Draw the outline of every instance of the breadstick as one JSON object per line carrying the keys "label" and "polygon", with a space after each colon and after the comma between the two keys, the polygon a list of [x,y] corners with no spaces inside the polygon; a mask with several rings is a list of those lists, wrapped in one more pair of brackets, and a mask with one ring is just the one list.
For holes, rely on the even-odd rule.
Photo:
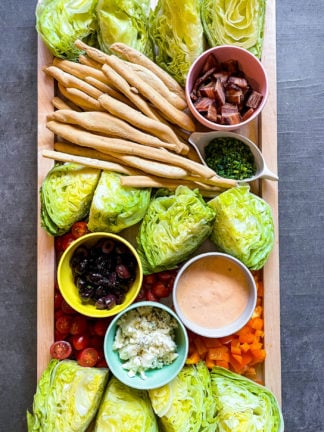
{"label": "breadstick", "polygon": [[99,70],[101,70],[101,66],[103,65],[83,54],[80,54],[79,57],[79,61],[81,64],[89,66],[95,68]]}
{"label": "breadstick", "polygon": [[65,72],[69,73],[79,78],[84,80],[88,76],[95,78],[103,83],[108,84],[107,79],[105,75],[102,71],[92,67],[68,60],[58,58],[54,57],[53,61],[53,65],[61,69]]}
{"label": "breadstick", "polygon": [[78,89],[74,88],[66,88],[58,82],[58,87],[61,94],[66,98],[70,100],[78,106],[85,110],[90,111],[104,111],[100,103],[95,99],[83,92]]}
{"label": "breadstick", "polygon": [[133,104],[143,113],[147,115],[147,116],[156,120],[160,120],[151,109],[149,105],[141,96],[137,94],[132,91],[131,87],[125,79],[121,76],[112,68],[109,65],[105,64],[102,67],[102,69],[108,78],[111,85],[119,90],[123,94],[130,99]]}
{"label": "breadstick", "polygon": [[131,103],[124,95],[119,92],[112,87],[98,80],[91,76],[88,76],[84,78],[84,79],[87,83],[97,88],[105,94],[107,94],[127,104]]}
{"label": "breadstick", "polygon": [[120,153],[124,154],[137,156],[154,161],[162,162],[169,165],[169,167],[173,167],[173,165],[180,167],[187,171],[208,179],[215,176],[215,172],[207,166],[197,163],[186,158],[168,151],[154,148],[149,148],[146,146],[117,138],[103,137],[80,129],[70,125],[68,125],[54,121],[47,122],[47,127],[54,133],[64,139],[78,145],[94,148],[100,151]]}
{"label": "breadstick", "polygon": [[149,132],[158,137],[164,141],[169,142],[175,142],[180,146],[181,144],[177,137],[174,133],[172,129],[164,123],[146,116],[142,113],[122,103],[106,94],[99,97],[98,100],[103,107],[112,114],[118,117],[127,121],[137,127],[145,131]]}
{"label": "breadstick", "polygon": [[108,136],[122,138],[152,147],[158,148],[163,147],[169,150],[174,151],[178,150],[176,144],[166,143],[155,137],[142,132],[130,125],[126,122],[105,112],[92,111],[84,112],[77,112],[63,109],[54,112],[47,117],[47,120],[54,120],[65,123],[76,125],[91,131],[102,133]]}
{"label": "breadstick", "polygon": [[172,105],[153,88],[145,82],[138,76],[134,75],[128,65],[117,57],[113,55],[107,57],[106,63],[103,67],[103,71],[107,68],[107,64],[117,72],[131,86],[135,88],[148,100],[171,122],[186,130],[191,131],[195,131],[195,125],[190,116],[183,111],[177,109]]}
{"label": "breadstick", "polygon": [[129,61],[143,66],[150,70],[162,80],[170,90],[185,100],[185,96],[184,91],[178,82],[166,72],[146,56],[135,49],[123,43],[116,42],[110,45],[110,50],[117,54],[122,56],[125,59]]}
{"label": "breadstick", "polygon": [[42,155],[43,157],[63,162],[70,162],[102,170],[111,171],[125,174],[130,175],[137,175],[138,171],[113,162],[105,161],[100,160],[82,156],[77,156],[69,154],[56,151],[47,150],[43,150]]}
{"label": "breadstick", "polygon": [[69,73],[65,72],[61,69],[55,66],[48,66],[43,70],[48,74],[54,78],[66,88],[74,88],[78,89],[92,97],[96,99],[103,94],[101,91],[80,79]]}
{"label": "breadstick", "polygon": [[73,108],[60,98],[56,96],[52,98],[51,102],[54,107],[59,110],[63,109],[66,110],[79,110],[79,108],[75,106]]}

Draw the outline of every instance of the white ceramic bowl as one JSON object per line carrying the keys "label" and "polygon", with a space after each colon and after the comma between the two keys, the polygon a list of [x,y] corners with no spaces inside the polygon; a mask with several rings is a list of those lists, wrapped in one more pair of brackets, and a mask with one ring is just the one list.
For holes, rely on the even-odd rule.
{"label": "white ceramic bowl", "polygon": [[213,252],[208,252],[196,256],[187,262],[179,271],[175,280],[173,291],[173,304],[178,315],[186,327],[197,334],[208,337],[222,337],[230,335],[241,329],[250,319],[256,306],[257,294],[256,285],[252,274],[248,268],[237,259],[225,253]]}

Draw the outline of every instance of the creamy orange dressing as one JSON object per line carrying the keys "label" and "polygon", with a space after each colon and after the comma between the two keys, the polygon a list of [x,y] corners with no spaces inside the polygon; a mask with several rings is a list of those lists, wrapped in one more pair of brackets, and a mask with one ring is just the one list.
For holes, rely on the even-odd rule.
{"label": "creamy orange dressing", "polygon": [[249,295],[249,286],[246,276],[243,271],[235,262],[231,262],[222,257],[209,256],[194,262],[184,271],[179,281],[176,296],[179,307],[186,318],[198,325],[207,328],[220,328],[230,324],[238,318],[247,306]]}

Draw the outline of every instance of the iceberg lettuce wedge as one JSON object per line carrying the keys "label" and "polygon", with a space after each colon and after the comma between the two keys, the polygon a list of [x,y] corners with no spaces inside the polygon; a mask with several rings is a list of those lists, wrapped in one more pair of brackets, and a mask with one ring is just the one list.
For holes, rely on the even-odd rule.
{"label": "iceberg lettuce wedge", "polygon": [[94,432],[157,432],[159,431],[156,420],[148,395],[146,391],[131,388],[122,383],[113,376],[109,382],[99,409],[95,424]]}
{"label": "iceberg lettuce wedge", "polygon": [[155,8],[151,13],[150,18],[150,33],[157,48],[156,63],[176,79],[181,85],[185,85],[185,80],[189,69],[194,60],[204,51],[205,43],[203,28],[200,17],[200,1],[188,0],[183,1],[175,0],[159,0]]}
{"label": "iceberg lettuce wedge", "polygon": [[235,257],[241,261],[252,270],[257,270],[262,268],[267,260],[272,250],[274,243],[274,225],[270,206],[261,198],[251,193],[248,185],[242,185],[223,192],[208,202],[208,205],[212,207],[216,212],[216,216],[210,238],[219,249]]}
{"label": "iceberg lettuce wedge", "polygon": [[159,418],[165,432],[214,432],[216,428],[215,405],[212,392],[210,374],[204,362],[200,362],[197,366],[191,365],[186,365],[180,372],[177,377],[168,384],[157,389],[149,390],[149,395],[154,411]]}
{"label": "iceberg lettuce wedge", "polygon": [[77,38],[87,43],[92,45],[96,44],[97,21],[95,9],[97,4],[97,0],[40,0],[37,5],[36,10],[36,29],[52,54],[58,57],[76,61],[81,51],[75,47],[74,43]]}
{"label": "iceberg lettuce wedge", "polygon": [[185,186],[178,186],[174,193],[163,196],[156,196],[152,199],[147,211],[142,221],[137,238],[138,251],[140,255],[143,266],[144,273],[151,273],[172,268],[189,257],[203,242],[210,235],[215,215],[214,210],[206,204],[198,190],[192,190]]}
{"label": "iceberg lettuce wedge", "polygon": [[100,170],[86,167],[72,163],[68,163],[61,165],[55,165],[47,174],[40,188],[41,214],[41,223],[43,228],[51,235],[61,235],[69,230],[74,223],[85,218],[88,215],[93,195],[97,185],[100,175]]}
{"label": "iceberg lettuce wedge", "polygon": [[98,409],[108,378],[108,369],[92,368],[79,366],[76,361],[70,360],[59,361],[52,359],[48,366],[40,378],[34,398],[33,405],[33,413],[27,412],[27,418],[28,432],[56,432],[60,431],[81,432],[85,431],[93,419]]}
{"label": "iceberg lettuce wedge", "polygon": [[99,0],[96,8],[98,20],[98,40],[101,50],[110,54],[109,46],[115,42],[121,42],[141,52],[153,60],[153,45],[149,33],[149,22],[148,18],[150,5],[150,0]]}
{"label": "iceberg lettuce wedge", "polygon": [[283,432],[283,420],[281,411],[278,403],[274,395],[267,388],[252,381],[247,378],[225,369],[218,367],[214,367],[211,372],[211,378],[212,390],[216,403],[217,432]]}
{"label": "iceberg lettuce wedge", "polygon": [[221,45],[235,45],[246,49],[250,51],[259,58],[261,58],[264,34],[264,27],[266,0],[201,0],[201,19],[208,42],[211,47]]}
{"label": "iceberg lettuce wedge", "polygon": [[92,232],[103,231],[116,233],[137,223],[143,218],[150,202],[151,190],[129,187],[125,187],[120,184],[120,180],[121,174],[106,171],[102,171],[100,178],[93,197],[89,213],[88,229]]}

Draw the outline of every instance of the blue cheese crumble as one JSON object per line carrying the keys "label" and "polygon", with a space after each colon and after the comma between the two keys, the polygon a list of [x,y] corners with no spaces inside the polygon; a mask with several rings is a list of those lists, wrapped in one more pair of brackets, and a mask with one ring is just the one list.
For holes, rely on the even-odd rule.
{"label": "blue cheese crumble", "polygon": [[118,320],[116,333],[112,349],[117,350],[119,355],[120,359],[124,361],[123,368],[127,370],[130,377],[134,377],[137,373],[144,379],[146,378],[145,371],[151,369],[157,369],[172,363],[178,356],[176,351],[177,347],[175,341],[175,330],[178,326],[177,321],[165,310],[148,306],[143,306],[136,309],[133,309],[126,313]]}

